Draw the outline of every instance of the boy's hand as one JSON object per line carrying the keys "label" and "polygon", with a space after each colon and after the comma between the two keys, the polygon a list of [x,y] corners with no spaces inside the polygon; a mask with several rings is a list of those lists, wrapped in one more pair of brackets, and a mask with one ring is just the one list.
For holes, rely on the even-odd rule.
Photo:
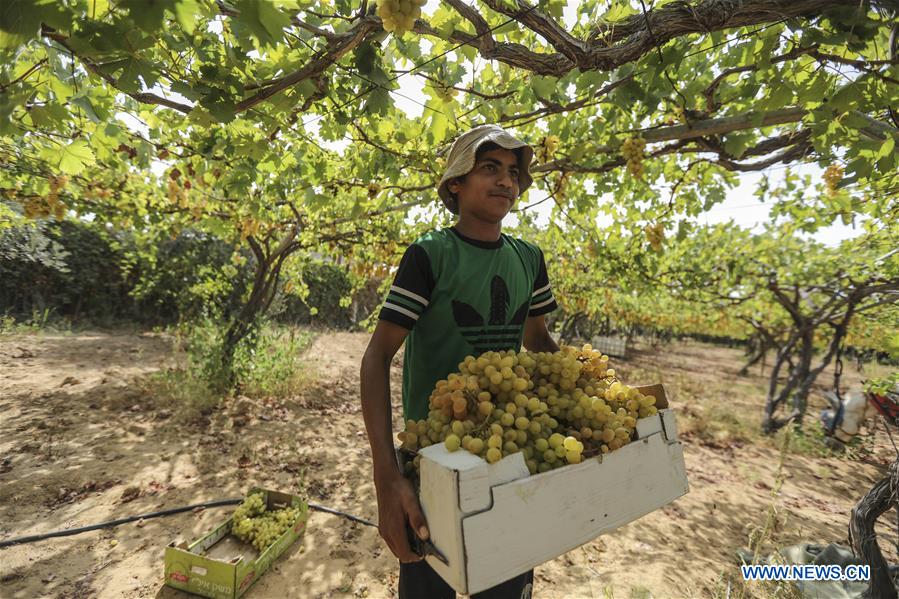
{"label": "boy's hand", "polygon": [[412,551],[407,540],[407,524],[421,540],[427,540],[429,535],[425,519],[411,483],[399,473],[386,479],[375,481],[377,493],[379,531],[393,553],[403,563],[418,561],[423,558]]}

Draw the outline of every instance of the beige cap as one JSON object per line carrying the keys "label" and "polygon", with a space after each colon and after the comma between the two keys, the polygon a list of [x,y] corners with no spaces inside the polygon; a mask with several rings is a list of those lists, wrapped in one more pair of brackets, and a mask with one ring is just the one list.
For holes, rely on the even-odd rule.
{"label": "beige cap", "polygon": [[466,175],[473,169],[477,150],[484,143],[492,142],[503,148],[510,150],[523,149],[519,154],[519,195],[524,193],[530,186],[533,180],[528,170],[534,155],[533,149],[526,143],[517,139],[505,130],[497,125],[491,124],[484,124],[476,127],[460,135],[454,142],[450,149],[447,162],[447,168],[438,185],[438,194],[446,207],[454,214],[458,214],[458,209],[447,187],[447,183],[454,178]]}

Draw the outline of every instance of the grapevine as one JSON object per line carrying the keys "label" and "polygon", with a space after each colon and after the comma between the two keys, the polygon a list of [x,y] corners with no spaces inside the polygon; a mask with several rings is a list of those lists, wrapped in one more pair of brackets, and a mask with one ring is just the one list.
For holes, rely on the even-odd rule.
{"label": "grapevine", "polygon": [[289,507],[270,511],[266,509],[263,493],[252,493],[239,505],[232,516],[232,534],[242,541],[253,545],[260,553],[273,543],[287,530],[295,524],[300,515],[300,509],[293,507]]}
{"label": "grapevine", "polygon": [[[398,436],[403,449],[414,452],[435,443],[443,442],[449,452],[463,449],[492,463],[514,453],[522,452],[530,474],[540,473],[569,464],[578,464],[586,457],[615,450],[631,441],[638,419],[656,414],[655,399],[621,383],[608,365],[608,358],[587,344],[580,349],[566,347],[555,353],[516,352],[511,350],[466,357],[456,372],[438,382],[429,400],[430,411],[426,420],[409,420]],[[418,467],[421,459],[417,456],[410,462],[409,469]]]}

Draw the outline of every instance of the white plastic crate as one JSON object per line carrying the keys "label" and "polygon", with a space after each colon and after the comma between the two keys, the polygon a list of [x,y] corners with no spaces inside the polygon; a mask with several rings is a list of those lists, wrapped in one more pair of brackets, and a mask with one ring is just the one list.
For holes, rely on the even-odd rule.
{"label": "white plastic crate", "polygon": [[590,341],[593,348],[607,355],[623,358],[627,358],[627,339],[620,337],[596,336]]}
{"label": "white plastic crate", "polygon": [[448,566],[431,556],[425,559],[459,594],[477,593],[524,572],[668,504],[688,491],[682,445],[678,440],[673,412],[668,408],[662,385],[639,387],[642,393],[656,395],[659,415],[638,420],[636,440],[608,454],[534,476],[530,476],[521,453],[513,454],[492,465],[463,450],[449,453],[441,443],[422,449],[420,498],[434,546],[448,559]]}

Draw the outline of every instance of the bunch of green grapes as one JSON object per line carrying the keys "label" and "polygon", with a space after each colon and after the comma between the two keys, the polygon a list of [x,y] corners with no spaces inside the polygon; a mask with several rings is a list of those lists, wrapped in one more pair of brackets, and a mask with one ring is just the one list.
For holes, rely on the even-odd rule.
{"label": "bunch of green grapes", "polygon": [[377,15],[382,19],[384,30],[393,33],[398,36],[402,36],[406,32],[412,30],[415,22],[421,15],[421,7],[425,5],[427,0],[377,0]]}
{"label": "bunch of green grapes", "polygon": [[236,537],[245,542],[251,542],[256,533],[257,517],[264,513],[266,508],[263,493],[254,493],[247,496],[234,512],[232,516],[232,532]]}
{"label": "bunch of green grapes", "polygon": [[581,363],[582,374],[595,379],[602,379],[615,376],[615,370],[608,367],[609,358],[593,348],[591,344],[585,344],[579,353],[578,359]]}
{"label": "bunch of green grapes", "polygon": [[260,553],[277,539],[296,522],[300,515],[300,509],[291,507],[268,511],[266,505],[263,493],[252,493],[237,508],[232,516],[232,534],[242,541],[253,545]]}
{"label": "bunch of green grapes", "polygon": [[295,508],[284,508],[266,512],[256,520],[259,520],[252,544],[260,553],[273,543],[286,531],[294,524],[299,516],[299,510]]}
{"label": "bunch of green grapes", "polygon": [[547,162],[552,159],[560,144],[560,137],[553,135],[548,135],[543,138],[540,145],[536,149],[537,158],[540,163]]}
{"label": "bunch of green grapes", "polygon": [[45,197],[35,196],[27,199],[24,204],[24,213],[26,217],[32,219],[43,218],[53,215],[56,219],[60,220],[64,218],[67,209],[59,198],[59,192],[65,188],[68,182],[68,178],[65,174],[59,176],[51,176],[48,178],[49,188],[49,192]]}
{"label": "bunch of green grapes", "polygon": [[838,185],[842,179],[844,172],[842,166],[836,163],[833,163],[826,168],[824,172],[823,177],[828,194],[833,195],[836,191]]}
{"label": "bunch of green grapes", "polygon": [[645,140],[640,137],[633,137],[625,140],[621,147],[621,152],[627,163],[627,171],[633,176],[638,178],[642,177],[644,171],[643,166],[644,151],[646,144]]}
{"label": "bunch of green grapes", "polygon": [[[459,365],[459,371],[438,382],[430,398],[430,409],[427,420],[407,421],[405,430],[398,435],[404,449],[414,451],[442,441],[450,452],[463,449],[492,463],[514,453],[522,452],[530,473],[540,473],[569,464],[580,463],[584,457],[617,449],[632,440],[637,419],[657,413],[654,397],[644,395],[617,380],[613,369],[608,368],[608,358],[587,345],[580,349],[565,347],[557,352],[488,352],[478,357],[468,356]],[[418,469],[419,461],[417,456],[407,468]]]}
{"label": "bunch of green grapes", "polygon": [[452,102],[458,94],[458,90],[454,89],[451,85],[446,85],[435,82],[431,82],[426,86],[431,95],[445,103]]}
{"label": "bunch of green grapes", "polygon": [[646,225],[644,228],[644,232],[646,236],[647,240],[654,251],[660,251],[662,247],[662,244],[665,238],[664,231],[664,223],[657,223],[654,225]]}
{"label": "bunch of green grapes", "polygon": [[61,175],[59,176],[53,176],[49,177],[50,195],[57,195],[59,191],[65,188],[69,180],[68,175]]}
{"label": "bunch of green grapes", "polygon": [[172,204],[180,208],[186,208],[189,204],[189,199],[187,193],[187,188],[180,185],[176,179],[169,178],[167,182],[167,197]]}

